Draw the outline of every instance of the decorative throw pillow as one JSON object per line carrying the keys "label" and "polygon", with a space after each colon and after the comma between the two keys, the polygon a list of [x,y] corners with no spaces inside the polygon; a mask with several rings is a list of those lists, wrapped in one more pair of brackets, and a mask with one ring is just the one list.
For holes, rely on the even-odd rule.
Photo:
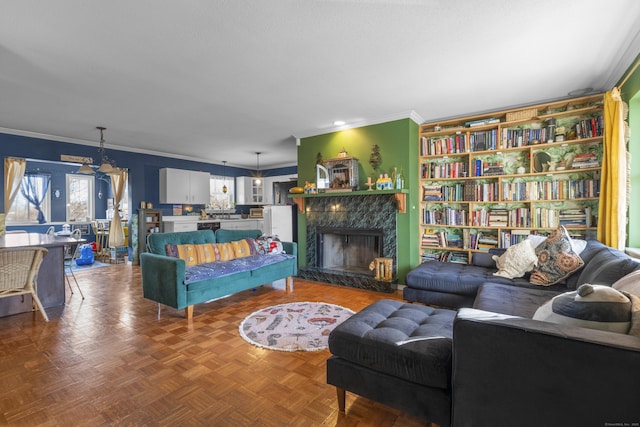
{"label": "decorative throw pillow", "polygon": [[[576,239],[570,238],[571,247],[574,252],[579,255],[583,252],[587,245],[587,241],[582,239]],[[531,234],[526,239],[531,241],[533,247],[536,248],[545,241],[546,241],[547,237],[542,235],[537,235]]]}
{"label": "decorative throw pillow", "polygon": [[276,254],[284,252],[283,248],[282,243],[277,236],[273,236],[264,234],[255,239],[257,252],[260,254]]}
{"label": "decorative throw pillow", "polygon": [[235,253],[233,244],[230,241],[225,243],[219,243],[215,244],[217,251],[217,261],[226,261],[235,259]]}
{"label": "decorative throw pillow", "polygon": [[494,275],[513,279],[524,276],[525,273],[530,271],[537,265],[538,259],[530,240],[525,240],[517,244],[513,245],[506,249],[505,253],[500,256],[494,255],[492,257],[496,264],[498,270]]}
{"label": "decorative throw pillow", "polygon": [[581,268],[584,264],[583,260],[572,250],[568,233],[564,226],[560,226],[542,243],[535,250],[538,257],[538,265],[534,268],[529,281],[533,284],[548,286],[558,283],[574,272]]}
{"label": "decorative throw pillow", "polygon": [[175,245],[169,244],[165,245],[165,251],[167,256],[183,259],[188,267],[198,264],[214,262],[216,261],[216,252],[214,246],[216,245],[209,243],[204,244],[179,244]]}
{"label": "decorative throw pillow", "polygon": [[247,238],[236,241],[230,242],[233,248],[234,258],[241,258],[256,254],[255,239],[250,238]]}
{"label": "decorative throw pillow", "polygon": [[577,290],[558,295],[538,308],[532,319],[556,323],[627,334],[631,325],[632,302],[628,296],[608,286],[600,285],[583,284]]}

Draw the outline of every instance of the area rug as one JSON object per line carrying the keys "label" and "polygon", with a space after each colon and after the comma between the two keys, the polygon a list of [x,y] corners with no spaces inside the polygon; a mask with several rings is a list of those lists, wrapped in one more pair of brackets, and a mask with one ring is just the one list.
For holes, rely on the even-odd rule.
{"label": "area rug", "polygon": [[273,350],[293,352],[298,351],[318,351],[328,348],[328,336],[335,327],[354,314],[352,310],[332,304],[317,302],[297,302],[268,307],[252,313],[241,322],[239,329],[240,334],[245,340],[254,345]]}
{"label": "area rug", "polygon": [[93,261],[95,262],[91,264],[81,265],[73,265],[73,270],[76,271],[82,271],[96,268],[107,267],[116,264],[105,263],[98,261]]}

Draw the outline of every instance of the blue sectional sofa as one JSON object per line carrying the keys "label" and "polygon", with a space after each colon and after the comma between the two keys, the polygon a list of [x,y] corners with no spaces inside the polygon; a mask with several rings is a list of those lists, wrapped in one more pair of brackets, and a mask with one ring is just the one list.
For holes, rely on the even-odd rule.
{"label": "blue sectional sofa", "polygon": [[220,261],[187,266],[187,262],[183,259],[167,255],[167,245],[196,245],[212,243],[225,243],[257,238],[262,234],[261,230],[230,230],[218,229],[215,233],[211,230],[151,234],[148,239],[148,251],[140,254],[143,297],[177,309],[185,309],[186,318],[193,318],[193,305],[253,288],[280,279],[286,279],[286,290],[290,289],[293,276],[297,275],[297,244],[293,242],[282,242],[284,253],[263,255],[257,254],[226,261]]}

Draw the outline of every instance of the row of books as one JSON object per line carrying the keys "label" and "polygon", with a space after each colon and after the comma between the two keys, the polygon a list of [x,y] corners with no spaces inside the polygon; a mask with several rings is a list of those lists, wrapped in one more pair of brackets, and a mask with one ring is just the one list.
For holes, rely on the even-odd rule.
{"label": "row of books", "polygon": [[502,190],[502,196],[504,201],[544,200],[573,199],[582,198],[595,198],[599,196],[600,192],[600,180],[587,179],[581,180],[545,181],[518,182],[503,183]]}
{"label": "row of books", "polygon": [[477,131],[469,133],[469,145],[472,151],[476,151],[495,150],[500,148],[498,144],[498,137],[496,129],[485,131]]}
{"label": "row of books", "polygon": [[539,207],[534,209],[532,221],[532,227],[554,228],[560,225],[563,225],[568,228],[575,227],[592,227],[596,225],[593,217],[591,207],[586,207],[583,209],[566,209],[562,210]]}
{"label": "row of books", "polygon": [[501,138],[501,148],[508,148],[528,146],[534,144],[534,142],[545,142],[549,140],[553,141],[553,135],[549,135],[547,128],[540,128],[534,129],[531,128],[527,129],[502,129]]}
{"label": "row of books", "polygon": [[465,264],[469,264],[469,255],[467,252],[455,251],[441,251],[439,252],[429,252],[421,254],[421,262],[433,261],[446,262]]}
{"label": "row of books", "polygon": [[602,114],[588,119],[579,120],[575,125],[576,135],[577,138],[588,138],[602,136],[604,129],[604,120]]}
{"label": "row of books", "polygon": [[494,209],[488,210],[484,208],[470,212],[469,217],[469,225],[476,227],[531,227],[531,221],[530,210],[527,208],[520,207],[508,210],[504,209]]}
{"label": "row of books", "polygon": [[441,225],[451,225],[466,226],[468,223],[468,212],[463,209],[457,209],[446,207],[440,210],[430,209],[432,210],[423,209],[422,216],[422,220],[424,224]]}
{"label": "row of books", "polygon": [[470,151],[469,144],[468,146],[466,135],[461,133],[453,136],[447,137],[430,138],[424,137],[421,138],[420,149],[420,155],[424,156],[429,155],[439,155],[459,153],[465,153]]}
{"label": "row of books", "polygon": [[449,162],[445,163],[437,162],[426,162],[421,165],[421,177],[424,179],[456,178],[468,176],[468,166],[467,162]]}
{"label": "row of books", "polygon": [[474,180],[463,183],[458,183],[450,185],[422,185],[422,201],[446,201],[450,202],[471,201],[493,202],[498,200],[499,192],[499,186],[497,182],[489,183],[478,183]]}

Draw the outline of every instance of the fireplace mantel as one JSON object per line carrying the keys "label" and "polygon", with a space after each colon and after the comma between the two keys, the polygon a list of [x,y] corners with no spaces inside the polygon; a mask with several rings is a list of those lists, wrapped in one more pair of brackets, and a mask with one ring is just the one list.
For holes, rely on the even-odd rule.
{"label": "fireplace mantel", "polygon": [[375,190],[353,191],[330,191],[313,194],[289,194],[288,197],[292,199],[297,204],[299,213],[304,214],[305,212],[305,198],[331,197],[363,197],[377,195],[383,195],[387,194],[392,195],[395,197],[397,204],[397,209],[399,213],[406,213],[406,195],[409,190],[403,189],[401,190]]}

